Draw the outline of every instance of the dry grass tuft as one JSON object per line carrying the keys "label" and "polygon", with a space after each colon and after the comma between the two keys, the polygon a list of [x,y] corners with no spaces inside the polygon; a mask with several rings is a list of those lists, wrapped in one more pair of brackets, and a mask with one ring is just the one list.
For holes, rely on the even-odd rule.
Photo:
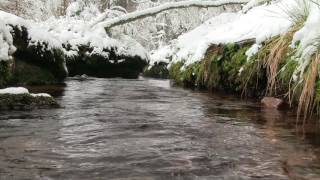
{"label": "dry grass tuft", "polygon": [[279,73],[279,66],[285,58],[283,58],[287,55],[289,47],[293,38],[294,33],[300,29],[302,27],[303,23],[297,23],[294,27],[289,30],[285,35],[279,36],[275,38],[268,42],[267,47],[267,52],[270,52],[263,58],[264,66],[266,67],[268,80],[267,89],[266,93],[270,95],[276,94],[277,77]]}
{"label": "dry grass tuft", "polygon": [[290,42],[287,37],[287,34],[286,36],[282,36],[271,41],[269,45],[271,47],[269,55],[266,56],[264,60],[264,64],[266,68],[267,72],[268,80],[267,88],[267,92],[271,95],[275,93],[276,93],[276,83],[277,75],[279,70],[279,66],[287,52],[288,47]]}
{"label": "dry grass tuft", "polygon": [[301,94],[299,100],[297,115],[297,122],[302,113],[303,113],[303,120],[304,124],[306,120],[313,112],[315,107],[315,97],[316,81],[318,77],[319,73],[320,57],[320,52],[317,52],[314,56],[312,61],[309,66],[308,71],[307,71],[303,82],[303,86]]}

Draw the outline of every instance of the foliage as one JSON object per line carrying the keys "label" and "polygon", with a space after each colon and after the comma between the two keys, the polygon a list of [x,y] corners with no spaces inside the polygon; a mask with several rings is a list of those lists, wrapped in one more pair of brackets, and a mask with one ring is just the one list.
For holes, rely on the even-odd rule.
{"label": "foliage", "polygon": [[169,72],[167,67],[168,65],[169,64],[164,62],[160,62],[155,64],[150,68],[150,67],[145,68],[144,72],[143,73],[144,76],[149,77],[165,79],[169,78]]}

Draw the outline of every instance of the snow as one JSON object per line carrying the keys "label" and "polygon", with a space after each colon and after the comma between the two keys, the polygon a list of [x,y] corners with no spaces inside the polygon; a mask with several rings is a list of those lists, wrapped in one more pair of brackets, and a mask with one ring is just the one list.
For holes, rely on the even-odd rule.
{"label": "snow", "polygon": [[28,89],[21,87],[8,87],[10,88],[0,89],[0,94],[11,94],[15,95],[24,94],[29,94],[34,97],[52,97],[52,96],[46,93],[41,93],[37,94],[29,93]]}
{"label": "snow", "polygon": [[46,93],[40,93],[36,94],[32,93],[30,95],[34,97],[52,97],[52,96]]}
{"label": "snow", "polygon": [[304,71],[308,65],[313,54],[317,52],[320,46],[319,42],[320,36],[320,12],[318,4],[310,3],[311,4],[306,4],[308,5],[310,10],[309,15],[304,25],[300,30],[296,32],[293,38],[292,47],[294,47],[297,42],[301,42],[299,44],[297,55],[299,58],[299,66],[296,73],[301,73],[298,75],[301,80],[304,72]]}
{"label": "snow", "polygon": [[[222,44],[238,42],[243,40],[252,39],[256,39],[256,43],[246,54],[250,56],[257,52],[260,44],[266,40],[274,36],[285,33],[293,24],[288,15],[284,10],[284,6],[289,11],[296,7],[296,0],[282,0],[266,5],[262,5],[255,7],[253,7],[246,13],[239,12],[235,13],[223,13],[209,20],[202,25],[187,33],[180,36],[171,44],[172,48],[163,47],[165,49],[160,49],[156,52],[154,52],[155,56],[151,56],[151,62],[162,61],[159,57],[168,57],[170,53],[172,58],[171,62],[184,61],[186,65],[199,61],[203,58],[206,51],[211,44]],[[168,58],[164,58],[164,62],[168,60]]]}
{"label": "snow", "polygon": [[[37,22],[30,20],[26,20],[11,14],[1,11],[0,12],[0,60],[9,60],[15,49],[12,42],[12,35],[9,33],[11,29],[10,25],[21,27],[26,27],[28,31],[28,35],[30,40],[29,45],[40,43],[44,43],[48,45],[48,50],[55,49],[60,49],[68,56],[74,56],[78,55],[78,47],[83,45],[86,46],[88,45],[94,49],[90,55],[98,54],[108,58],[108,54],[103,50],[108,49],[115,49],[118,55],[137,56],[141,57],[143,59],[148,59],[148,52],[137,42],[133,39],[126,38],[120,40],[109,37],[103,27],[93,29],[88,26],[89,22],[87,19],[92,19],[89,14],[98,12],[86,10],[82,16],[58,18],[51,18],[45,21]],[[66,44],[70,45],[70,49],[66,49],[62,46]],[[74,7],[69,9],[74,11]]]}
{"label": "snow", "polygon": [[157,62],[161,62],[159,61],[169,63],[171,59],[171,56],[174,52],[174,48],[173,50],[172,46],[168,45],[167,46],[161,47],[156,51],[152,51],[150,54],[150,63],[149,61],[150,66],[152,66]]}
{"label": "snow", "polygon": [[11,59],[11,55],[14,53],[15,49],[15,47],[13,45],[12,37],[8,29],[9,28],[6,28],[5,24],[3,24],[0,20],[0,61],[2,60],[6,61]]}
{"label": "snow", "polygon": [[29,94],[29,93],[28,89],[21,87],[9,87],[11,88],[0,89],[0,94]]}
{"label": "snow", "polygon": [[110,28],[116,25],[133,20],[139,19],[139,18],[152,15],[155,15],[159,13],[167,10],[174,9],[190,7],[217,7],[222,5],[233,4],[239,4],[248,2],[248,0],[224,0],[206,1],[191,0],[187,1],[184,1],[167,3],[154,7],[143,10],[130,13],[108,20],[106,20],[106,16],[102,16],[97,19],[97,20],[92,22],[90,26],[94,28],[99,27],[103,27]]}
{"label": "snow", "polygon": [[258,52],[258,51],[261,47],[261,44],[256,44],[252,45],[246,52],[246,55],[248,59],[249,59]]}

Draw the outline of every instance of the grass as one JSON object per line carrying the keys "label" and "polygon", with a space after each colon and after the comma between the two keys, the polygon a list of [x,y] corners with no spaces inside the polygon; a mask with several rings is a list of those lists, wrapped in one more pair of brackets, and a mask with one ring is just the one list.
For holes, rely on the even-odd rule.
{"label": "grass", "polygon": [[299,100],[298,108],[297,113],[298,121],[300,116],[303,112],[303,118],[304,124],[306,120],[314,111],[316,103],[315,99],[316,95],[315,93],[316,91],[317,81],[319,74],[320,56],[320,52],[317,52],[314,56],[311,63],[310,64],[306,73],[304,79],[302,83],[303,85]]}

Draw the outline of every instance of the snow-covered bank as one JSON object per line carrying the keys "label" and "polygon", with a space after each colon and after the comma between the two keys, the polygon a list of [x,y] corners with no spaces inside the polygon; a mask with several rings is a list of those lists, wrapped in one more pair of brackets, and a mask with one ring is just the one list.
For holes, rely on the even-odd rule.
{"label": "snow-covered bank", "polygon": [[38,43],[45,43],[48,49],[61,49],[68,57],[77,56],[79,51],[78,47],[84,45],[93,48],[91,55],[97,54],[105,56],[107,58],[109,54],[103,50],[106,50],[114,49],[118,55],[133,56],[131,57],[138,56],[144,59],[148,59],[146,50],[140,45],[132,39],[126,36],[122,37],[121,40],[114,39],[108,36],[106,32],[103,28],[97,28],[93,29],[89,27],[88,21],[71,17],[61,18],[51,18],[43,22],[35,22],[30,20],[26,20],[11,14],[1,11],[0,12],[0,33],[4,38],[0,38],[8,45],[3,45],[1,48],[1,52],[0,60],[7,60],[13,49],[12,44],[12,36],[8,33],[12,30],[11,26],[25,27],[28,31],[29,45],[34,45]]}
{"label": "snow-covered bank", "polygon": [[296,8],[299,6],[298,0],[282,0],[280,1],[272,2],[268,6],[267,4],[255,7],[254,7],[246,13],[239,12],[235,13],[224,13],[209,20],[202,25],[187,33],[182,35],[171,43],[171,44],[153,52],[151,55],[151,63],[159,61],[169,61],[174,62],[181,61],[185,61],[187,65],[200,60],[204,57],[206,51],[211,44],[222,44],[238,42],[243,40],[252,39],[256,39],[256,45],[254,45],[255,51],[250,53],[257,52],[255,47],[274,36],[285,33],[294,23],[290,18],[290,12],[300,11]]}
{"label": "snow-covered bank", "polygon": [[[259,97],[264,95],[282,97],[290,104],[298,107],[297,116],[303,114],[306,119],[316,111],[320,112],[320,78],[319,74],[320,62],[320,33],[319,29],[320,15],[319,3],[309,0],[291,0],[267,1],[253,0],[245,6],[244,10],[237,13],[225,13],[213,18],[202,25],[172,41],[172,43],[151,53],[150,72],[156,72],[160,69],[163,73],[162,67],[158,67],[160,62],[168,64],[169,76],[180,84],[187,86],[235,92],[245,95],[249,93]],[[241,42],[248,42],[244,47]]]}
{"label": "snow-covered bank", "polygon": [[[92,76],[107,77],[137,77],[142,71],[148,61],[148,53],[138,42],[126,35],[117,36],[117,39],[111,38],[103,27],[93,29],[88,26],[90,21],[85,18],[71,15],[59,18],[51,18],[45,21],[37,22],[21,18],[12,14],[0,11],[0,63],[0,71],[0,87],[4,87],[8,84],[22,85],[31,84],[53,84],[61,82],[67,77],[68,73],[72,75],[83,74],[87,74]],[[113,73],[110,69],[117,69],[119,72]],[[93,68],[101,68],[98,70]]]}

